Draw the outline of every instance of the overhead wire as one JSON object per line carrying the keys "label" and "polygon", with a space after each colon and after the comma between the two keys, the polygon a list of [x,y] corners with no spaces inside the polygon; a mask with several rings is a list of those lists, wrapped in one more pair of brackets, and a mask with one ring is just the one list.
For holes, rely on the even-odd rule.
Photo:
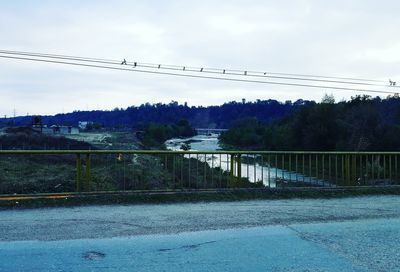
{"label": "overhead wire", "polygon": [[387,94],[397,94],[397,92],[379,90],[352,88],[336,86],[322,85],[301,84],[297,83],[283,82],[271,81],[253,80],[238,78],[230,78],[224,77],[208,76],[189,74],[176,73],[159,71],[154,71],[138,69],[127,68],[110,66],[104,65],[73,62],[54,60],[34,58],[9,56],[2,54],[0,58],[13,59],[31,61],[41,62],[48,63],[69,65],[85,67],[98,68],[114,70],[126,71],[144,73],[165,75],[182,77],[197,78],[218,80],[239,82],[254,83],[264,84],[279,85],[288,86],[305,87],[325,89],[341,90],[350,91],[365,92]]}
{"label": "overhead wire", "polygon": [[[139,67],[153,69],[161,69],[177,71],[197,72],[213,74],[217,74],[237,76],[245,76],[269,79],[270,78],[288,80],[305,81],[341,84],[359,85],[381,87],[388,87],[388,85],[377,84],[366,82],[385,82],[387,81],[368,79],[341,77],[334,77],[310,75],[267,72],[251,71],[214,68],[207,68],[162,64],[134,62],[127,62],[124,58],[124,62],[117,60],[93,58],[82,57],[67,55],[60,55],[19,51],[0,50],[0,53],[6,54],[31,56],[69,60],[107,64],[117,65],[122,64],[131,65],[135,67]],[[389,86],[393,88],[398,86]],[[284,75],[291,75],[289,76],[282,76]]]}

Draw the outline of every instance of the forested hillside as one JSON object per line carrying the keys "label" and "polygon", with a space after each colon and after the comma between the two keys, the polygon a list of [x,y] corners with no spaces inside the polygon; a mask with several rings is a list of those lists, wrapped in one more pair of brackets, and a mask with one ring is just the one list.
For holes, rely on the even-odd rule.
{"label": "forested hillside", "polygon": [[[133,106],[125,109],[115,109],[111,111],[77,111],[65,114],[59,114],[52,116],[42,116],[43,124],[51,125],[56,124],[77,126],[79,121],[91,121],[99,124],[107,128],[144,128],[148,123],[169,124],[173,124],[178,122],[183,119],[188,120],[193,127],[222,128],[229,128],[234,121],[238,119],[249,118],[256,118],[261,121],[267,123],[285,116],[290,113],[295,109],[312,102],[300,100],[293,103],[289,101],[282,103],[275,100],[258,100],[255,102],[230,102],[219,106],[197,107],[194,106],[190,107],[186,104],[182,105],[174,101],[168,104],[156,103],[158,104],[151,104],[147,103],[137,107]],[[9,126],[13,124],[20,126],[32,124],[32,116],[26,116],[16,118],[0,119],[0,126]]]}
{"label": "forested hillside", "polygon": [[330,150],[381,151],[391,151],[400,150],[400,99],[396,97],[390,97],[386,99],[374,98],[367,96],[357,96],[346,102],[335,103],[332,97],[326,96],[321,103],[312,103],[297,109],[289,116],[268,124],[257,118],[244,119],[236,122],[231,129],[221,136],[221,140],[225,145],[245,149],[280,150],[317,150],[326,151]]}

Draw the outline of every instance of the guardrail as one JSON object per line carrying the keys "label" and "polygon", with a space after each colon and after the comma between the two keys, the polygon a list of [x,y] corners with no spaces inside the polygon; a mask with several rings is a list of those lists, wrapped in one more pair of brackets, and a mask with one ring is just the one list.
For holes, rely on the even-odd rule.
{"label": "guardrail", "polygon": [[245,188],[314,187],[379,186],[400,184],[399,160],[400,152],[332,152],[236,151],[164,151],[142,150],[0,150],[0,194],[20,194],[95,191],[113,191],[181,189]]}

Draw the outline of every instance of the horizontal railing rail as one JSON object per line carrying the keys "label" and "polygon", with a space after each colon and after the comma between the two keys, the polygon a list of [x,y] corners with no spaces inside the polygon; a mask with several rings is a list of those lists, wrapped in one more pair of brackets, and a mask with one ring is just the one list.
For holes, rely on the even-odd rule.
{"label": "horizontal railing rail", "polygon": [[0,150],[0,194],[22,194],[76,192],[110,191],[189,189],[198,190],[203,189],[309,187],[333,188],[359,186],[383,186],[400,184],[400,152],[359,152],[285,151],[176,151],[154,150]]}
{"label": "horizontal railing rail", "polygon": [[60,150],[56,149],[38,150],[31,150],[26,149],[22,150],[0,150],[0,154],[12,154],[16,155],[21,154],[49,154],[47,155],[56,154],[115,154],[119,153],[126,154],[257,154],[261,155],[276,154],[304,154],[321,155],[325,154],[336,155],[400,155],[400,151],[390,152],[368,151],[369,152],[353,151],[234,151],[230,150],[200,151],[181,151],[159,150]]}

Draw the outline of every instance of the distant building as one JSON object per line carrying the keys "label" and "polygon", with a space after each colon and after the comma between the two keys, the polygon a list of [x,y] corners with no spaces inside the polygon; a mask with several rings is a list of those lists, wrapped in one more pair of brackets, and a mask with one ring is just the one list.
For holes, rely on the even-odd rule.
{"label": "distant building", "polygon": [[61,135],[70,134],[79,134],[79,129],[75,127],[69,126],[64,126],[54,125],[50,127],[52,130],[54,135],[55,134],[63,134]]}
{"label": "distant building", "polygon": [[79,134],[79,130],[77,127],[67,126],[53,125],[49,127],[46,125],[40,125],[42,126],[37,125],[33,125],[32,128],[34,130],[40,132],[44,134],[55,135],[62,135],[75,134]]}
{"label": "distant building", "polygon": [[79,129],[83,129],[82,130],[89,128],[87,127],[93,125],[93,122],[89,121],[79,121],[78,124]]}

